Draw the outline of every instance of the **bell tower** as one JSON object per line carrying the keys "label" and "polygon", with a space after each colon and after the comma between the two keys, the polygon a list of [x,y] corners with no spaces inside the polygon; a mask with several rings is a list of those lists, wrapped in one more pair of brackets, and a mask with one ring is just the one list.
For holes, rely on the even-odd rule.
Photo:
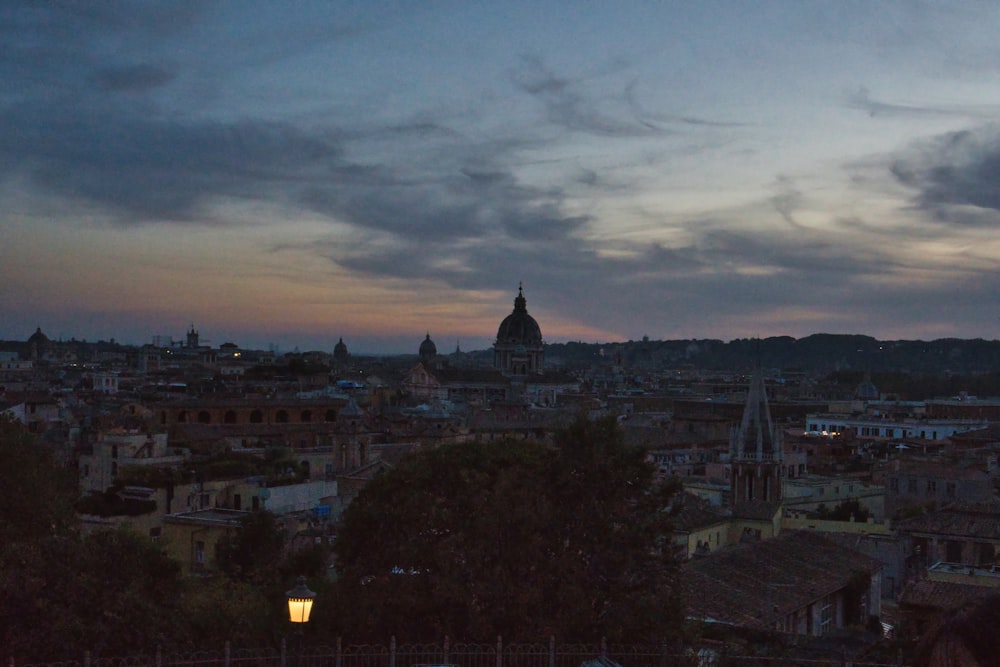
{"label": "bell tower", "polygon": [[758,367],[754,372],[748,390],[746,403],[741,421],[738,426],[733,427],[730,434],[731,490],[732,504],[737,505],[752,501],[776,502],[782,499],[783,458],[781,434],[772,421],[769,409],[762,370]]}

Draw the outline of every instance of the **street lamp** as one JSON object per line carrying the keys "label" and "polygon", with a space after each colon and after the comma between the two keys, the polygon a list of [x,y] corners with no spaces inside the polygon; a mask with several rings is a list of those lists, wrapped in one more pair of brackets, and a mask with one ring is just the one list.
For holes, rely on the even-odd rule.
{"label": "street lamp", "polygon": [[[315,593],[306,586],[306,580],[304,576],[298,577],[296,587],[286,592],[288,602],[289,616],[291,622],[297,624],[304,624],[309,621]],[[302,625],[297,626],[301,631]]]}
{"label": "street lamp", "polygon": [[286,592],[290,621],[296,626],[296,642],[294,662],[296,667],[302,664],[302,659],[304,640],[303,631],[305,624],[309,621],[315,593],[306,586],[306,580],[304,576],[298,576],[296,587]]}

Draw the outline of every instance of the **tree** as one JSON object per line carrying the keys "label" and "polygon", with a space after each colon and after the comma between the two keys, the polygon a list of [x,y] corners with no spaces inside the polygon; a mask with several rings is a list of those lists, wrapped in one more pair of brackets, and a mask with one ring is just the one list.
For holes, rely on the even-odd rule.
{"label": "tree", "polygon": [[75,529],[77,521],[74,506],[78,494],[76,478],[71,471],[57,462],[49,449],[40,443],[16,421],[0,414],[0,489],[3,489],[4,499],[0,506],[0,545],[45,537],[53,534],[66,535]]}
{"label": "tree", "polygon": [[272,581],[279,576],[279,568],[285,551],[286,537],[284,529],[271,512],[259,511],[250,514],[243,518],[239,529],[233,535],[220,540],[217,546],[216,559],[220,570],[232,579],[245,582],[260,583]]}
{"label": "tree", "polygon": [[669,546],[669,516],[664,509],[673,490],[657,487],[642,452],[625,447],[614,419],[591,423],[581,418],[550,446],[528,441],[476,442],[422,450],[372,481],[348,508],[335,547],[339,577],[334,595],[336,631],[353,638],[383,638],[393,635],[412,641],[444,636],[480,641],[500,635],[524,640],[556,634],[568,640],[594,641],[603,636],[613,640],[663,639],[675,633],[681,624]]}
{"label": "tree", "polygon": [[0,644],[5,654],[20,661],[40,662],[78,658],[87,650],[98,656],[118,656],[149,651],[159,645],[175,645],[187,635],[179,603],[184,585],[179,564],[169,558],[145,538],[127,529],[99,531],[87,537],[52,536],[8,545],[0,551]]}

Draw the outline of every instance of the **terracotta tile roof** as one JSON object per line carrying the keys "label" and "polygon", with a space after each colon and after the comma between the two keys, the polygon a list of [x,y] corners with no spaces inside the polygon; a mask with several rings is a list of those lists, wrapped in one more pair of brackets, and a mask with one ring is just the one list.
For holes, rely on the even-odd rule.
{"label": "terracotta tile roof", "polygon": [[911,518],[899,523],[898,528],[913,533],[926,533],[995,539],[1000,539],[1000,503],[970,503],[952,505],[932,513]]}
{"label": "terracotta tile roof", "polygon": [[672,524],[676,533],[685,533],[728,521],[729,517],[724,514],[719,510],[711,507],[707,502],[689,493],[683,493],[678,496],[678,505],[671,517]]}
{"label": "terracotta tile roof", "polygon": [[780,502],[748,501],[738,503],[733,507],[732,514],[734,518],[755,520],[770,521],[774,519],[776,514],[781,511],[782,506]]}
{"label": "terracotta tile roof", "polygon": [[974,600],[998,593],[996,588],[982,586],[941,581],[921,580],[907,586],[901,594],[899,602],[900,606],[918,607],[929,607],[945,611],[959,608]]}
{"label": "terracotta tile roof", "polygon": [[681,568],[680,577],[691,615],[696,618],[713,620],[750,628],[766,628],[777,618],[784,616],[843,588],[860,572],[871,574],[882,568],[880,562],[807,531],[784,532],[777,538],[729,547],[687,562]]}

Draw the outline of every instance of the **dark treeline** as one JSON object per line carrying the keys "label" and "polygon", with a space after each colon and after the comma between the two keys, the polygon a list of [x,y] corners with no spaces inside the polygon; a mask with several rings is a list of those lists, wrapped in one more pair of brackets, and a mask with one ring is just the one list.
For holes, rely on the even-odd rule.
{"label": "dark treeline", "polygon": [[709,339],[670,340],[666,341],[647,340],[612,343],[593,343],[573,342],[546,345],[546,358],[572,365],[619,358],[625,365],[660,370],[681,367],[724,370],[751,368],[759,364],[767,368],[797,370],[813,375],[823,375],[836,371],[902,372],[920,375],[971,375],[1000,372],[1000,340],[946,338],[929,341],[911,340],[881,341],[865,335],[815,334],[804,338],[780,337],[738,339],[727,342]]}

